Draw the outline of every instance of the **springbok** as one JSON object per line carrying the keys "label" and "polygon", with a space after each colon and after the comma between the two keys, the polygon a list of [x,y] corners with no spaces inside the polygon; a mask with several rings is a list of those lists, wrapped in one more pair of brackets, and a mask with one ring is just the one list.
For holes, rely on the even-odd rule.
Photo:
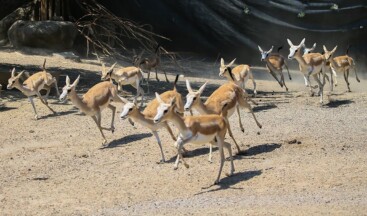
{"label": "springbok", "polygon": [[337,46],[332,50],[330,51],[329,52],[325,46],[323,46],[324,51],[324,55],[327,61],[330,62],[331,70],[332,70],[335,77],[335,85],[337,85],[336,77],[336,73],[343,73],[345,82],[346,82],[348,90],[348,92],[351,92],[350,88],[350,84],[348,80],[349,74],[349,69],[353,69],[355,73],[357,82],[360,82],[360,78],[359,80],[356,70],[355,63],[353,59],[354,58],[349,57],[348,54],[349,46],[346,53],[347,54],[343,56],[333,57],[333,55],[337,48]]}
{"label": "springbok", "polygon": [[[125,119],[128,117],[132,118],[134,121],[139,123],[151,130],[156,139],[160,149],[161,153],[161,163],[165,163],[165,159],[160,139],[158,134],[158,130],[163,127],[167,129],[170,134],[172,139],[176,141],[176,138],[173,133],[167,122],[163,122],[156,124],[154,123],[153,119],[157,113],[157,109],[159,105],[159,103],[157,99],[152,100],[146,107],[143,112],[140,112],[136,104],[137,103],[132,103],[125,100],[125,104],[121,113],[120,118]],[[179,115],[183,116],[183,103],[181,94],[178,93],[176,89],[176,84],[180,75],[177,75],[174,84],[174,89],[163,93],[160,96],[161,99],[167,103],[170,102],[171,98],[175,98],[177,102],[177,108],[176,112],[180,113]]]}
{"label": "springbok", "polygon": [[[295,58],[299,64],[300,71],[301,71],[304,76],[307,80],[309,84],[311,95],[313,94],[312,88],[315,88],[311,86],[309,78],[311,74],[318,84],[319,91],[318,93],[320,96],[320,103],[323,103],[323,89],[325,82],[326,61],[323,55],[322,55],[318,53],[314,53],[306,54],[302,56],[301,53],[301,47],[302,49],[304,42],[305,44],[305,38],[304,38],[299,45],[293,45],[293,44],[288,38],[287,41],[290,47],[290,52],[288,56],[288,59],[293,60],[291,59]],[[317,75],[322,72],[323,82],[321,82]]]}
{"label": "springbok", "polygon": [[219,76],[222,77],[226,77],[229,81],[233,81],[234,82],[239,86],[241,86],[244,90],[245,88],[245,84],[249,78],[252,79],[253,85],[253,90],[255,96],[257,94],[256,87],[256,83],[253,76],[250,66],[244,64],[238,65],[232,69],[231,67],[234,63],[236,59],[232,60],[229,64],[225,65],[223,58],[221,58],[221,64],[219,70]]}
{"label": "springbok", "polygon": [[[102,67],[101,80],[105,80],[112,79],[118,84],[118,90],[122,90],[122,86],[125,85],[130,85],[134,87],[137,91],[137,93],[135,97],[135,101],[140,94],[141,96],[141,106],[143,105],[144,97],[144,91],[141,85],[143,79],[143,75],[142,74],[141,69],[133,66],[127,67],[122,68],[116,71],[114,71],[115,63],[107,70],[106,69],[104,63],[102,63]],[[149,82],[148,85],[148,90],[149,88]]]}
{"label": "springbok", "polygon": [[228,175],[232,175],[234,171],[234,167],[232,155],[231,145],[224,141],[225,135],[228,127],[228,123],[224,116],[226,112],[225,108],[221,115],[211,115],[189,116],[183,118],[175,112],[176,107],[174,97],[169,103],[165,103],[160,97],[158,93],[156,93],[156,97],[160,105],[157,109],[157,113],[154,119],[155,123],[170,121],[179,129],[180,133],[175,144],[178,150],[178,154],[175,162],[174,169],[178,169],[178,164],[181,158],[186,168],[190,166],[187,164],[182,156],[182,151],[183,145],[187,143],[202,144],[210,143],[218,147],[220,155],[220,163],[219,172],[214,184],[219,183],[221,173],[225,159],[223,149],[225,146],[229,153],[231,164],[231,169]]}
{"label": "springbok", "polygon": [[312,53],[315,49],[316,48],[316,44],[315,42],[311,48],[307,48],[305,44],[303,44],[302,48],[303,46],[303,55]]}
{"label": "springbok", "polygon": [[[17,88],[19,90],[26,96],[27,96],[32,105],[35,115],[34,117],[37,121],[38,117],[38,114],[33,100],[33,96],[37,96],[40,100],[53,114],[57,113],[48,105],[47,98],[49,94],[52,85],[54,85],[58,95],[59,95],[58,87],[56,78],[46,71],[45,68],[46,58],[43,65],[43,71],[34,74],[29,77],[21,84],[19,79],[23,75],[24,71],[20,72],[18,75],[15,75],[15,69],[14,67],[11,73],[11,76],[8,81],[7,89]],[[43,98],[40,92],[42,89],[46,89],[47,93]]]}
{"label": "springbok", "polygon": [[[272,75],[282,88],[283,86],[287,89],[285,90],[288,91],[288,89],[285,83],[283,72],[282,73],[283,69],[284,66],[287,70],[290,81],[292,79],[286,62],[284,58],[281,54],[277,53],[272,53],[272,51],[274,47],[272,46],[270,50],[266,51],[262,51],[264,50],[258,45],[258,48],[261,54],[261,61],[265,61],[266,63],[266,67],[271,75]],[[280,75],[280,80],[278,79],[277,74]],[[279,51],[282,47],[281,46],[278,50],[279,53]]]}
{"label": "springbok", "polygon": [[[115,106],[111,105],[111,102],[115,102],[124,103],[124,99],[118,95],[117,87],[112,83],[108,81],[101,82],[95,85],[91,88],[84,94],[82,98],[78,96],[75,89],[80,79],[80,74],[75,81],[71,85],[69,76],[66,77],[66,84],[63,88],[63,91],[59,98],[61,102],[69,98],[75,106],[88,116],[91,116],[98,128],[103,138],[102,146],[106,148],[107,141],[104,134],[102,130],[110,131],[113,133],[115,128],[114,125],[114,120],[116,108]],[[112,115],[111,124],[110,128],[102,127],[101,124],[101,111],[107,107],[112,110]],[[132,122],[129,123],[133,124]]]}
{"label": "springbok", "polygon": [[[241,121],[239,106],[249,110],[254,118],[255,121],[259,128],[262,128],[262,125],[257,121],[256,117],[253,112],[251,107],[247,100],[249,100],[255,103],[249,96],[246,92],[233,82],[228,82],[221,86],[212,93],[204,104],[200,98],[205,88],[207,83],[203,84],[198,91],[194,91],[191,87],[190,82],[186,79],[186,85],[188,92],[186,98],[185,111],[191,111],[191,109],[196,109],[201,115],[210,114],[214,114],[219,115],[223,113],[224,105],[227,111],[223,115],[226,120],[231,116],[232,116],[236,108],[238,114],[240,127],[242,132],[244,132],[244,128]],[[228,131],[230,136],[234,142],[237,148],[238,153],[240,153],[240,148],[235,139],[232,133],[229,122],[228,125]],[[210,147],[209,161],[211,161],[211,149]]]}
{"label": "springbok", "polygon": [[[138,56],[133,58],[133,62],[136,67],[139,67],[147,71],[148,75],[147,78],[147,82],[149,82],[150,77],[150,73],[153,68],[155,69],[156,79],[159,83],[158,73],[157,69],[160,68],[161,64],[161,58],[160,49],[160,45],[158,45],[154,53],[154,54],[144,58],[142,57],[143,53],[143,52]],[[166,82],[169,82],[165,71],[163,71],[166,79]]]}

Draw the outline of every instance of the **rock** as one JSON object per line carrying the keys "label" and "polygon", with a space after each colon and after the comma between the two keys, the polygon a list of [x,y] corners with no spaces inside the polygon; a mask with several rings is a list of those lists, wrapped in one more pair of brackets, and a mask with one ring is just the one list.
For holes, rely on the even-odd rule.
{"label": "rock", "polygon": [[293,139],[293,140],[288,141],[288,144],[296,144],[297,143],[297,139]]}
{"label": "rock", "polygon": [[77,30],[74,24],[70,22],[56,21],[23,21],[21,20],[14,23],[10,28],[8,32],[8,38],[15,48],[31,47],[32,48],[41,48],[53,50],[68,50],[72,49],[76,35],[77,35]]}

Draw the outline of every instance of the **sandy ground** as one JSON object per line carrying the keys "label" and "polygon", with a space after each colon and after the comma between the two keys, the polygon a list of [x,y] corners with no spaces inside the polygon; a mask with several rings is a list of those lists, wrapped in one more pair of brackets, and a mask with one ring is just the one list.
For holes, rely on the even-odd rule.
{"label": "sandy ground", "polygon": [[[160,158],[159,148],[150,131],[138,124],[135,129],[117,117],[115,123],[116,129],[115,133],[106,132],[110,147],[101,149],[102,139],[92,119],[81,114],[71,103],[61,104],[54,97],[48,101],[59,114],[53,115],[36,99],[36,105],[41,119],[34,121],[31,105],[19,91],[3,91],[1,97],[0,120],[1,124],[0,147],[0,215],[173,215],[206,215],[210,214],[237,215],[362,215],[367,213],[367,134],[367,104],[366,79],[357,84],[353,74],[350,79],[352,92],[348,94],[342,77],[338,76],[339,84],[331,96],[325,98],[326,105],[318,105],[319,97],[309,97],[298,72],[292,72],[293,80],[287,81],[290,92],[285,92],[276,82],[264,80],[270,76],[263,71],[255,70],[260,95],[255,100],[260,104],[253,109],[264,128],[259,129],[250,115],[242,110],[242,118],[245,128],[244,134],[240,131],[236,114],[229,119],[234,133],[243,151],[235,157],[235,175],[228,178],[223,174],[229,170],[229,162],[225,163],[221,184],[206,188],[214,182],[219,166],[218,150],[213,152],[213,164],[207,161],[209,147],[188,145],[187,161],[191,166],[187,170],[181,163],[178,170],[172,170],[176,153],[172,140],[166,131],[160,130],[160,134],[165,154],[169,161],[164,164],[157,164]],[[79,72],[83,78],[78,89],[81,93],[99,81],[99,65],[93,61],[78,63],[55,56],[48,56],[47,67],[61,72],[60,87],[64,84],[64,75],[69,74],[73,81]],[[193,87],[197,88],[206,80],[210,84],[204,93],[206,97],[225,81],[217,78],[217,65],[196,60],[180,61],[187,79],[193,81]],[[2,51],[0,57],[2,66],[7,70],[14,66],[35,71],[43,61],[44,56],[27,56],[17,53]],[[151,99],[154,91],[161,92],[172,88],[171,84],[152,80]],[[103,124],[108,126],[112,113],[107,109],[103,114]],[[181,71],[167,64],[166,69],[169,73],[169,79],[173,80],[173,74]],[[184,79],[178,82],[180,92],[186,94]],[[116,104],[118,108],[118,117],[122,105]],[[297,143],[288,142],[296,139]]]}

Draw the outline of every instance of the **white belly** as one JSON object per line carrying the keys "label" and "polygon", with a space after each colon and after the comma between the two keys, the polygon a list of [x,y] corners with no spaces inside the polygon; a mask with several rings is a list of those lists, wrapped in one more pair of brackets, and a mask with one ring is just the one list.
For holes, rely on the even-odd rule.
{"label": "white belly", "polygon": [[206,144],[214,140],[214,138],[216,134],[212,134],[208,135],[200,134],[200,133],[196,136],[197,137],[190,142],[190,143],[204,145],[202,144]]}
{"label": "white belly", "polygon": [[125,85],[134,84],[136,81],[136,77],[131,77],[129,78],[124,80],[120,80],[119,82],[121,85]]}

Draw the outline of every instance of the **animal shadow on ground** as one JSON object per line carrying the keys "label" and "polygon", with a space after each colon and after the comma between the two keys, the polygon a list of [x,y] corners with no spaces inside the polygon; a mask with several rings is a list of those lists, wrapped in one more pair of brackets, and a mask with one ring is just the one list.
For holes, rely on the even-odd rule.
{"label": "animal shadow on ground", "polygon": [[57,112],[55,114],[51,113],[47,115],[40,116],[38,119],[38,120],[45,119],[52,117],[62,116],[78,112],[79,111],[74,109],[72,110],[71,110],[59,112],[55,111]]}
{"label": "animal shadow on ground", "polygon": [[[208,155],[209,153],[209,145],[204,147],[195,149],[191,151],[192,150],[186,150],[188,151],[183,153],[183,157],[188,158],[190,158],[203,155]],[[175,155],[170,158],[170,159],[166,161],[168,163],[172,163],[176,161],[177,155]],[[213,146],[213,147],[212,151],[214,152],[218,150],[218,147]]]}
{"label": "animal shadow on ground", "polygon": [[275,143],[271,143],[269,144],[264,144],[256,146],[251,147],[248,149],[240,152],[238,155],[243,156],[254,156],[259,154],[271,152],[278,148],[279,148],[283,145]]}
{"label": "animal shadow on ground", "polygon": [[347,105],[353,103],[354,103],[354,101],[346,99],[347,100],[330,100],[329,103],[325,104],[325,107],[330,108],[336,108],[340,106]]}
{"label": "animal shadow on ground", "polygon": [[269,103],[271,104],[267,104],[255,106],[252,108],[254,112],[259,112],[272,109],[274,108],[278,108],[277,107],[275,104]]}
{"label": "animal shadow on ground", "polygon": [[255,170],[253,171],[247,171],[234,173],[232,176],[229,176],[222,178],[220,182],[216,185],[212,185],[208,187],[204,187],[201,189],[208,189],[215,186],[218,186],[218,188],[212,189],[207,191],[203,191],[196,194],[194,195],[197,195],[205,193],[212,192],[229,189],[244,189],[242,188],[236,188],[230,187],[240,182],[249,180],[253,178],[262,174],[262,170]]}
{"label": "animal shadow on ground", "polygon": [[143,133],[139,134],[136,134],[125,136],[119,139],[111,141],[108,146],[101,148],[101,149],[112,148],[119,147],[121,145],[127,144],[131,142],[137,141],[148,137],[150,137],[153,135],[150,133]]}
{"label": "animal shadow on ground", "polygon": [[9,111],[9,110],[18,109],[15,107],[8,107],[4,104],[0,104],[0,112]]}

